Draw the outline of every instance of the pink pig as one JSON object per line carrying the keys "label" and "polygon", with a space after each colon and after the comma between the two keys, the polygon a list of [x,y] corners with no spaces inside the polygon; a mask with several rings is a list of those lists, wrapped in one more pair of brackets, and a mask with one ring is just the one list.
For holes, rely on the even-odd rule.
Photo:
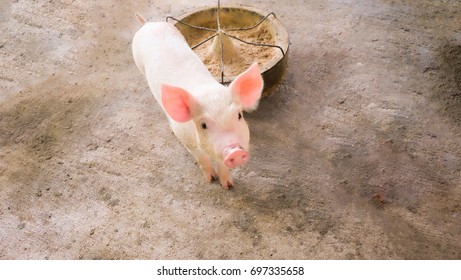
{"label": "pink pig", "polygon": [[[155,22],[144,23],[144,19],[137,15],[139,21],[144,24],[135,34],[132,45],[133,56],[138,69],[146,78],[149,86],[154,96],[167,115],[173,132],[181,142],[196,159],[207,181],[210,182],[218,176],[221,184],[226,189],[234,185],[230,175],[229,169],[245,164],[249,159],[249,129],[243,117],[242,111],[254,110],[257,106],[263,89],[263,82],[258,65],[254,64],[241,74],[227,87],[217,82],[200,59],[190,48],[182,35],[173,24],[162,22]],[[212,159],[217,163],[218,174],[213,170]]]}

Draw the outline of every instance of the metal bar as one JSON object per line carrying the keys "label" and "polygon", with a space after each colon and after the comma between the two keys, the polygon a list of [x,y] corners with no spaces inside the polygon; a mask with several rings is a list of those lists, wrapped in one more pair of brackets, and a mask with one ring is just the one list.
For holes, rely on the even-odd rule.
{"label": "metal bar", "polygon": [[216,32],[216,33],[203,41],[197,44],[190,48],[193,49],[194,49],[198,47],[203,44],[212,39],[218,35],[218,32]]}
{"label": "metal bar", "polygon": [[232,38],[244,43],[257,46],[269,47],[273,47],[277,48],[281,51],[283,56],[285,55],[283,48],[277,45],[265,44],[249,42],[241,39],[237,37],[224,32],[224,34]]}
{"label": "metal bar", "polygon": [[191,28],[200,29],[198,30],[213,31],[218,31],[215,29],[209,28],[197,26],[184,22],[175,18],[171,16],[167,16],[166,19],[167,23],[169,18],[170,19],[174,20],[179,23]]}
{"label": "metal bar", "polygon": [[271,15],[273,15],[275,17],[277,16],[272,12],[271,12],[262,19],[255,25],[251,27],[237,28],[230,29],[226,29],[226,31],[233,31],[248,30],[256,28],[258,26],[264,21]]}
{"label": "metal bar", "polygon": [[217,23],[218,31],[222,30],[221,29],[220,19],[220,15],[221,9],[220,0],[218,0],[217,15]]}
{"label": "metal bar", "polygon": [[221,83],[224,83],[224,50],[223,41],[220,18],[221,10],[220,0],[218,0],[217,20],[218,28],[218,34],[220,41],[221,62]]}
{"label": "metal bar", "polygon": [[221,59],[221,83],[224,83],[224,54],[223,45],[222,32],[219,32],[220,45]]}

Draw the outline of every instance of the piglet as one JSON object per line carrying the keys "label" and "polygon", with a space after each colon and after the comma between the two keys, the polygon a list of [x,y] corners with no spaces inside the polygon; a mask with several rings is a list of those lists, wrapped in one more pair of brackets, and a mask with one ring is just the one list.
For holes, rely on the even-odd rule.
{"label": "piglet", "polygon": [[[242,112],[256,109],[263,89],[263,80],[257,62],[238,76],[227,87],[217,82],[200,59],[189,46],[183,36],[175,26],[166,22],[145,22],[141,16],[137,15],[138,19],[143,25],[134,36],[132,44],[133,57],[138,69],[146,78],[153,95],[168,117],[172,130],[179,140],[196,159],[207,181],[211,182],[218,177],[223,188],[228,189],[234,185],[229,169],[246,164],[250,158],[249,147],[250,133]],[[213,167],[212,159],[217,163],[217,175]]]}

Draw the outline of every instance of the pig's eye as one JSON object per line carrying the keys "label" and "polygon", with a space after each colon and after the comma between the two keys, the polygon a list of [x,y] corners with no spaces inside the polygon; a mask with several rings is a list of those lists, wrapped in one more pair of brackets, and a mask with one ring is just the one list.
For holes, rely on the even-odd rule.
{"label": "pig's eye", "polygon": [[242,117],[242,115],[239,111],[238,116],[239,121]]}
{"label": "pig's eye", "polygon": [[201,126],[203,129],[207,129],[207,127],[206,123],[201,123]]}

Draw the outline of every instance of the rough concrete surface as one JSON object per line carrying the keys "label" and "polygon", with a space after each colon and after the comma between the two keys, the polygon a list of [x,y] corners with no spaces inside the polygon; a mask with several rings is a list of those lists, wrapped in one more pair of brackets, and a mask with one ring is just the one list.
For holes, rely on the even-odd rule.
{"label": "rough concrete surface", "polygon": [[0,0],[0,259],[461,259],[461,1],[359,0],[262,1],[236,0],[222,1],[225,6],[243,4],[274,12],[286,26],[290,35],[289,65],[283,82],[271,95],[262,101],[258,110],[246,116],[252,135],[252,159],[248,165],[232,171],[236,186],[228,192],[217,183],[206,183],[193,159],[169,130],[166,119],[134,64],[131,54],[131,38],[139,27],[134,17],[135,10],[151,20],[159,20],[207,5],[215,5],[216,1],[170,1]]}

